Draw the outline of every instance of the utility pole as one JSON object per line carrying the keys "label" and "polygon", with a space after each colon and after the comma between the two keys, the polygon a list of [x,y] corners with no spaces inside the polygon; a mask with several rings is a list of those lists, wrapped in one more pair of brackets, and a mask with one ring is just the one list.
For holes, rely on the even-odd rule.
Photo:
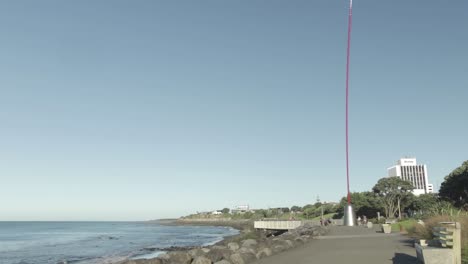
{"label": "utility pole", "polygon": [[321,220],[323,221],[324,220],[323,217],[324,216],[323,205],[320,200],[319,196],[317,194],[317,203],[320,203],[321,211]]}

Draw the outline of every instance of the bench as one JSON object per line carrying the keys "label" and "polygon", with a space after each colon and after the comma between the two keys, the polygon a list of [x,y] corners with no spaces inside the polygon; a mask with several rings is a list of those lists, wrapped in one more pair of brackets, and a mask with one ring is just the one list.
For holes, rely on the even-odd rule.
{"label": "bench", "polygon": [[461,227],[459,222],[440,222],[439,225],[432,229],[433,239],[426,244],[422,240],[420,244],[415,244],[416,251],[418,260],[423,263],[428,264],[461,264],[461,241],[460,235]]}

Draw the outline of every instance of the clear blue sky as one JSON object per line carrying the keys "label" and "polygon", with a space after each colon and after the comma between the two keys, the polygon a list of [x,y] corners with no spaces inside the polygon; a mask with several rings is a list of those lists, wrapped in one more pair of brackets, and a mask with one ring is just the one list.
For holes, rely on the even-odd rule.
{"label": "clear blue sky", "polygon": [[[317,195],[323,200],[337,201],[345,194],[344,107],[347,1],[216,1],[58,1],[1,1],[0,6],[0,132],[0,220],[140,220],[178,216],[198,210],[211,210],[245,203],[255,208],[300,205],[315,202]],[[355,0],[351,59],[350,136],[351,190],[368,191],[399,157],[411,156],[428,165],[430,181],[438,186],[446,175],[468,158],[468,50],[468,1],[389,1]]]}

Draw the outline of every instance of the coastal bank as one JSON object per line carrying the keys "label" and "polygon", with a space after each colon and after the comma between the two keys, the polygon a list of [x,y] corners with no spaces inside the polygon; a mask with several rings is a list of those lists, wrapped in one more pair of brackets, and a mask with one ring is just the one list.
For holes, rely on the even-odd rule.
{"label": "coastal bank", "polygon": [[253,220],[207,219],[178,219],[176,220],[159,222],[159,224],[170,225],[222,226],[231,227],[239,230],[239,234],[234,236],[226,237],[221,241],[209,246],[205,246],[186,248],[174,248],[160,249],[167,252],[151,259],[126,260],[118,264],[245,264],[252,263],[260,259],[288,250],[302,246],[318,236],[323,236],[328,232],[328,228],[323,226],[306,223],[293,230],[285,231],[273,231],[255,230]]}

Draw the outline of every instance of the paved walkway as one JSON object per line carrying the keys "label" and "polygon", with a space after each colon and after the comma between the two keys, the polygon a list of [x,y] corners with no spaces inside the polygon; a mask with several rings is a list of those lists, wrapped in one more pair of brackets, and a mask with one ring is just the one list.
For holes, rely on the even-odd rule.
{"label": "paved walkway", "polygon": [[410,239],[397,233],[387,234],[380,233],[375,229],[369,229],[362,227],[355,227],[333,226],[327,236],[321,237],[306,244],[300,247],[257,261],[256,264],[309,264],[313,263],[322,264],[328,263],[333,264],[349,263],[350,264],[404,264],[417,263],[415,255],[415,250]]}

